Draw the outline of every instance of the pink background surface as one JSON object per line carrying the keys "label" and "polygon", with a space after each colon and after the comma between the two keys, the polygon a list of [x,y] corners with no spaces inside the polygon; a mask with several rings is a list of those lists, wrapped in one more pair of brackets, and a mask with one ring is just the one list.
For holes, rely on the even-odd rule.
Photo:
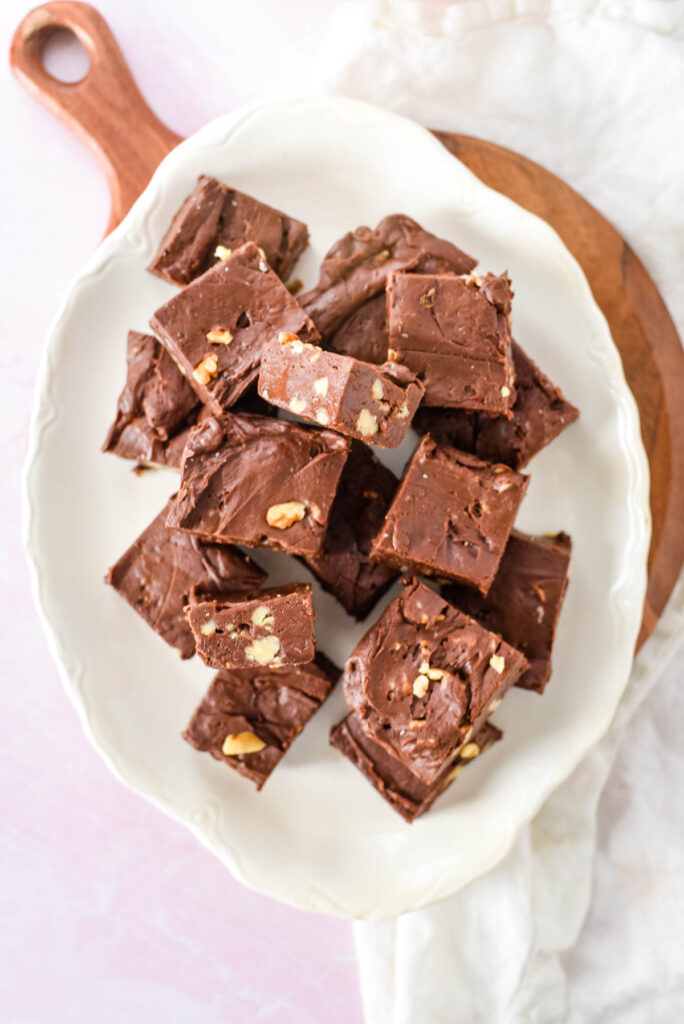
{"label": "pink background surface", "polygon": [[[117,782],[89,744],[62,689],[33,608],[21,545],[18,491],[36,368],[51,318],[72,276],[99,242],[108,218],[108,193],[100,170],[82,145],[13,81],[5,58],[0,65],[0,100],[5,137],[0,157],[3,204],[0,237],[2,268],[2,399],[0,600],[2,611],[0,747],[0,921],[0,1019],[5,1024],[118,1024],[123,1021],[219,1024],[228,1021],[355,1024],[362,1018],[351,929],[346,923],[293,910],[242,888],[190,835]],[[308,56],[336,3],[331,0],[267,0],[248,2],[201,0],[189,6],[174,0],[102,0],[97,4],[109,22],[143,92],[162,120],[184,135],[237,105],[283,88],[304,89]],[[4,0],[0,7],[0,38],[6,54],[15,27],[30,7],[27,0]]]}
{"label": "pink background surface", "polygon": [[[4,136],[0,154],[0,299],[0,430],[0,632],[0,1023],[5,1024],[224,1024],[229,1021],[287,1024],[360,1024],[362,1018],[351,929],[348,923],[294,911],[244,889],[190,835],[119,784],[91,748],[61,687],[32,604],[21,541],[19,489],[35,375],[50,320],[68,284],[100,240],[108,218],[108,193],[102,174],[84,147],[14,82],[4,59],[0,64],[0,113]],[[684,697],[681,654],[629,727],[600,807],[598,847],[591,912],[576,949],[564,958],[574,1009],[569,1019],[580,1024],[595,1020],[596,993],[612,989],[618,1006],[628,970],[630,992],[644,992],[644,1001],[618,1010],[614,1024],[650,1020],[673,1024],[652,1005],[651,994],[666,986],[676,992],[682,969],[681,919],[684,913],[684,803],[670,798],[671,782],[654,790],[651,779],[675,780],[680,760]],[[146,97],[161,119],[184,135],[235,106],[279,90],[306,91],[309,56],[338,0],[145,0],[98,0]],[[0,37],[7,52],[12,33],[28,8],[27,0],[1,0]]]}

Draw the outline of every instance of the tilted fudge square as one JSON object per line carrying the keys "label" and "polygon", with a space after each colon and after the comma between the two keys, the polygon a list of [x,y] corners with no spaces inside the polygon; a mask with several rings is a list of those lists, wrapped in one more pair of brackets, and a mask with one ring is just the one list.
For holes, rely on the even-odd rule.
{"label": "tilted fudge square", "polygon": [[150,322],[153,329],[194,388],[200,399],[218,415],[233,405],[258,375],[262,348],[266,340],[283,331],[296,333],[305,341],[319,341],[319,336],[313,324],[252,243],[248,243],[194,281],[157,310]]}
{"label": "tilted fudge square", "polygon": [[527,355],[514,340],[512,350],[516,379],[515,400],[510,419],[456,409],[420,407],[412,424],[420,433],[429,432],[436,441],[470,452],[485,460],[505,463],[516,469],[521,469],[542,449],[579,417],[579,410],[564,398],[562,393]]}
{"label": "tilted fudge square", "polygon": [[323,545],[319,553],[305,559],[325,589],[334,595],[350,615],[360,619],[364,618],[397,576],[396,570],[384,563],[371,560],[370,551],[398,485],[398,481],[394,474],[377,460],[370,449],[359,441],[353,441],[350,453],[340,479],[336,496],[333,504]]}
{"label": "tilted fudge square", "polygon": [[[389,344],[387,331],[386,296],[384,286],[383,290],[357,307],[333,333],[324,338],[325,348],[368,362],[381,364],[387,361]],[[428,274],[440,274],[445,273],[468,274],[475,268],[476,261],[449,242],[426,231],[408,217],[394,219],[403,223],[405,230],[405,244],[415,249],[419,254],[418,261],[409,272]]]}
{"label": "tilted fudge square", "polygon": [[410,576],[402,578],[403,592],[393,600],[351,653],[344,670],[344,692],[349,707],[357,713],[362,730],[424,782],[430,784],[442,774],[478,732],[498,703],[528,666],[523,654],[448,603],[444,598]]}
{"label": "tilted fudge square", "polygon": [[207,752],[254,782],[259,790],[299,733],[329,694],[339,675],[339,670],[323,654],[318,654],[315,660],[306,665],[284,667],[278,669],[256,668],[237,670],[223,670],[215,677],[206,695],[195,712],[183,736],[196,749]]}
{"label": "tilted fudge square", "polygon": [[[184,448],[192,427],[203,421],[209,413],[163,346],[153,336],[131,331],[128,336],[127,381],[119,398],[116,417],[103,447],[104,451],[142,464],[179,469]],[[254,385],[237,401],[235,411],[259,413],[264,415],[275,412],[274,408],[260,398]]]}
{"label": "tilted fudge square", "polygon": [[488,628],[501,634],[506,641],[524,653],[531,666],[515,685],[542,693],[551,674],[551,655],[558,619],[568,582],[568,570],[571,552],[571,538],[563,532],[553,536],[533,537],[514,530],[511,535],[494,582],[485,598],[463,587],[451,585],[443,589],[448,600]]}
{"label": "tilted fudge square", "polygon": [[273,668],[310,662],[315,655],[314,620],[311,586],[297,583],[277,588],[270,588],[259,591],[238,591],[214,596],[195,591],[186,610],[189,623],[196,641],[196,651],[206,664],[214,668],[250,668],[258,665]]}
{"label": "tilted fudge square", "polygon": [[389,345],[387,332],[386,295],[384,290],[365,302],[346,319],[336,332],[324,339],[323,343],[327,349],[370,363],[381,364],[387,362]]}
{"label": "tilted fudge square", "polygon": [[293,554],[309,555],[317,553],[322,544],[339,478],[348,454],[349,441],[330,431],[260,416],[226,414],[221,420],[210,418],[192,432],[186,446],[181,473],[181,488],[170,509],[167,525],[190,532],[209,540],[270,547]]}
{"label": "tilted fudge square", "polygon": [[323,335],[333,334],[347,318],[365,302],[384,290],[388,274],[392,271],[413,268],[428,253],[435,260],[448,261],[463,268],[463,272],[469,271],[476,262],[451,244],[426,232],[411,218],[401,214],[384,217],[375,230],[362,226],[344,236],[333,245],[322,261],[318,284],[299,299]]}
{"label": "tilted fudge square", "polygon": [[252,242],[262,249],[267,262],[281,278],[286,278],[308,243],[308,231],[305,224],[258,200],[207,176],[200,176],[196,188],[187,198],[174,218],[149,269],[174,284],[185,286],[212,266],[216,260],[225,258],[246,242]]}
{"label": "tilted fudge square", "polygon": [[154,337],[130,330],[127,341],[127,380],[118,402],[116,417],[102,449],[142,463],[177,467],[189,429],[196,419],[200,404],[196,394],[179,370],[172,358]]}
{"label": "tilted fudge square", "polygon": [[455,759],[449,772],[444,774],[430,784],[424,783],[406,768],[383,747],[365,734],[355,713],[351,713],[333,731],[330,738],[331,745],[345,755],[360,771],[379,793],[409,824],[429,809],[440,794],[445,791],[463,767],[472,763],[502,737],[502,731],[487,721]]}
{"label": "tilted fudge square", "polygon": [[250,559],[235,548],[220,544],[206,544],[187,534],[167,528],[165,524],[171,503],[169,503],[110,570],[106,580],[167,643],[178,650],[182,658],[189,658],[195,653],[195,641],[184,611],[193,587],[198,586],[208,593],[238,588],[251,589],[258,587],[267,575]]}
{"label": "tilted fudge square", "polygon": [[453,275],[425,275],[396,273],[389,278],[387,289],[387,309],[390,358],[395,358],[415,372],[425,385],[424,405],[454,407],[486,412],[492,415],[508,415],[515,399],[515,375],[512,356],[512,342],[509,323],[512,295],[508,278],[489,276],[466,279]]}
{"label": "tilted fudge square", "polygon": [[451,447],[437,445],[428,434],[416,450],[405,472],[394,500],[372,550],[372,555],[399,567],[407,566],[425,574],[443,576],[475,587],[483,593],[487,592],[495,576],[519,507],[530,479],[503,464],[491,464]]}
{"label": "tilted fudge square", "polygon": [[304,418],[379,447],[394,448],[402,443],[425,389],[405,367],[390,363],[379,366],[327,351],[302,341],[297,335],[283,332],[266,343],[263,349],[258,388],[261,397]]}

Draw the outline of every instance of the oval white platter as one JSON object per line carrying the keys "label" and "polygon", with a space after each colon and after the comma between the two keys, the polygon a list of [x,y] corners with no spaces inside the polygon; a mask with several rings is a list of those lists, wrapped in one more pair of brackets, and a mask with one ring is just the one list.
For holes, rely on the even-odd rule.
{"label": "oval white platter", "polygon": [[[421,126],[353,100],[309,98],[267,101],[216,120],[169,154],[121,226],[99,247],[71,288],[50,332],[37,390],[26,473],[25,534],[36,599],[65,686],[93,743],[122,781],[193,831],[244,884],[302,908],[374,919],[417,908],[451,893],[497,864],[517,833],[607,728],[628,677],[644,598],[649,537],[648,468],[640,437],[638,413],[609,332],[581,270],[550,227],[481,183]],[[146,330],[150,315],[174,290],[145,270],[171,218],[201,172],[215,176],[307,221],[313,242],[296,272],[310,286],[327,246],[349,229],[401,211],[478,257],[481,270],[510,271],[515,290],[513,335],[581,410],[581,419],[530,464],[531,482],[517,525],[532,532],[567,530],[574,539],[571,580],[558,632],[552,678],[544,698],[516,689],[494,714],[505,739],[465,772],[425,817],[409,827],[327,742],[328,732],[346,711],[340,686],[296,741],[261,793],[225,766],[190,748],[179,736],[213,674],[196,659],[183,663],[103,581],[103,575],[177,487],[177,475],[162,470],[136,477],[130,463],[99,453],[124,377],[126,331]],[[316,589],[318,645],[341,665],[382,605],[361,626],[349,619],[332,598]],[[273,572],[272,582],[311,578],[301,565],[285,557],[258,551],[255,558]],[[386,459],[399,470],[412,445]]]}

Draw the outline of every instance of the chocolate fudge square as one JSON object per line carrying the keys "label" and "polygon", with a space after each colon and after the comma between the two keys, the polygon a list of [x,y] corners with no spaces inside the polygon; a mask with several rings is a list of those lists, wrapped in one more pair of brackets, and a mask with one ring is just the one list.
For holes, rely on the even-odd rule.
{"label": "chocolate fudge square", "polygon": [[194,281],[156,311],[150,322],[153,330],[183,372],[201,400],[217,415],[231,407],[257,378],[262,348],[266,340],[284,331],[298,334],[304,341],[316,342],[320,339],[315,327],[284,285],[270,268],[253,243],[248,243]]}
{"label": "chocolate fudge square", "polygon": [[[132,331],[128,335],[127,380],[118,401],[116,417],[102,450],[144,465],[179,469],[184,448],[192,428],[203,421],[209,414],[170,356],[155,337]],[[275,409],[260,398],[254,385],[234,405],[234,410],[266,415],[274,413]]]}
{"label": "chocolate fudge square", "polygon": [[197,396],[177,367],[172,358],[154,337],[130,330],[127,341],[127,380],[118,401],[116,417],[102,449],[141,463],[178,467],[183,447],[189,430],[196,420],[200,405]]}
{"label": "chocolate fudge square", "polygon": [[308,665],[290,666],[277,669],[259,668],[221,671],[214,679],[206,695],[195,712],[182,737],[198,750],[209,752],[214,758],[225,763],[261,788],[297,736],[330,693],[339,675],[339,670],[321,653]]}
{"label": "chocolate fudge square", "polygon": [[542,693],[551,674],[551,655],[558,619],[568,582],[568,571],[571,552],[571,538],[563,532],[553,536],[533,537],[513,530],[494,582],[485,598],[461,586],[445,586],[444,593],[448,600],[488,628],[501,634],[506,641],[524,653],[530,666],[515,685]]}
{"label": "chocolate fudge square", "polygon": [[165,527],[171,501],[108,572],[107,581],[169,645],[177,649],[183,659],[190,658],[195,653],[195,641],[184,612],[193,586],[199,586],[206,592],[235,589],[252,589],[259,586],[267,576],[254,562],[235,548],[220,544],[206,544],[194,537]]}
{"label": "chocolate fudge square", "polygon": [[515,399],[515,375],[512,356],[512,342],[509,324],[512,294],[508,277],[463,278],[453,275],[424,275],[395,273],[389,278],[387,289],[387,313],[390,356],[407,366],[421,379],[426,389],[424,405],[454,407],[508,416]]}
{"label": "chocolate fudge square", "polygon": [[[384,286],[383,290],[357,307],[333,333],[325,337],[324,342],[326,348],[367,362],[381,364],[387,361],[389,344],[387,331],[386,296]],[[476,261],[449,242],[426,231],[408,217],[398,218],[404,225],[407,237],[406,246],[412,246],[419,254],[418,261],[410,272],[429,274],[453,273],[461,275],[470,273],[476,265]]]}
{"label": "chocolate fudge square", "polygon": [[262,250],[266,260],[278,276],[286,278],[308,243],[308,231],[305,224],[270,206],[211,177],[200,176],[196,188],[186,199],[174,218],[149,269],[173,284],[185,286],[246,242],[252,242]]}
{"label": "chocolate fudge square", "polygon": [[384,563],[371,560],[370,551],[398,485],[398,480],[390,470],[378,461],[368,447],[360,442],[353,441],[350,453],[341,476],[322,547],[318,554],[305,558],[306,564],[312,569],[324,588],[333,594],[349,614],[363,620],[396,577],[396,571]]}
{"label": "chocolate fudge square", "polygon": [[346,319],[368,300],[384,290],[388,274],[392,271],[416,267],[428,248],[435,260],[448,260],[466,270],[472,269],[475,261],[449,243],[425,232],[412,218],[400,214],[385,217],[374,230],[366,226],[362,226],[344,236],[334,244],[324,257],[317,286],[300,297],[301,303],[323,335],[327,336],[339,329]]}
{"label": "chocolate fudge square", "polygon": [[465,746],[454,761],[450,770],[431,784],[424,783],[406,768],[383,747],[367,736],[359,723],[357,715],[351,712],[331,733],[330,743],[351,761],[385,800],[409,823],[430,809],[437,797],[446,790],[462,769],[472,763],[502,737],[503,733],[488,721],[484,724],[470,743]]}
{"label": "chocolate fudge square", "polygon": [[209,418],[191,434],[186,446],[181,473],[181,488],[170,509],[167,525],[184,530],[211,541],[270,547],[292,554],[315,555],[322,545],[335,492],[349,449],[349,441],[334,432],[261,416],[227,414],[221,419]]}
{"label": "chocolate fudge square", "polygon": [[381,364],[387,362],[389,345],[387,332],[386,295],[384,290],[365,302],[349,316],[333,334],[325,338],[323,343],[327,349],[370,363]]}
{"label": "chocolate fudge square", "polygon": [[467,743],[471,742],[503,696],[529,666],[524,656],[493,633],[449,604],[444,598],[410,576],[402,578],[403,592],[389,605],[352,652],[344,669],[344,690],[347,703],[357,715],[363,731],[427,785],[432,783],[448,768]]}
{"label": "chocolate fudge square", "polygon": [[334,353],[304,342],[297,335],[281,332],[279,336],[267,342],[263,349],[258,388],[261,397],[304,418],[370,444],[388,448],[398,447],[403,440],[424,393],[424,387],[409,370],[397,364],[389,363],[379,366]]}
{"label": "chocolate fudge square", "polygon": [[542,449],[580,416],[578,411],[514,340],[512,349],[516,380],[515,398],[510,419],[456,409],[420,407],[412,424],[421,433],[429,432],[436,441],[470,452],[487,461],[501,462],[520,470]]}
{"label": "chocolate fudge square", "polygon": [[314,656],[314,617],[311,588],[308,584],[297,583],[286,586],[255,591],[239,591],[213,596],[195,591],[186,610],[189,623],[195,638],[196,650],[201,659],[212,668],[251,668],[258,666],[273,668],[310,662]]}
{"label": "chocolate fudge square", "polygon": [[472,586],[486,594],[498,570],[518,509],[530,479],[503,464],[491,464],[451,447],[437,445],[428,434],[420,443],[409,464],[372,550],[372,555],[398,567],[407,566],[424,574],[441,576]]}

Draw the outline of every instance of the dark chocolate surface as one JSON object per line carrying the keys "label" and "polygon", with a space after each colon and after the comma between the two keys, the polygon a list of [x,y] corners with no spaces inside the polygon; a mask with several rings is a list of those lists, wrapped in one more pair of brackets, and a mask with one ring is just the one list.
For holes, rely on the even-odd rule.
{"label": "dark chocolate surface", "polygon": [[571,539],[563,532],[551,537],[532,537],[513,530],[496,577],[485,599],[464,587],[451,585],[444,588],[445,597],[457,607],[475,618],[488,628],[501,634],[505,640],[524,653],[530,665],[516,685],[542,694],[551,673],[551,654],[559,613],[567,586]]}
{"label": "dark chocolate surface", "polygon": [[332,503],[349,448],[349,441],[332,432],[267,417],[228,414],[220,420],[211,418],[192,433],[185,449],[179,494],[169,510],[168,525],[191,532],[205,539],[271,547],[293,554],[314,555],[322,544]]}
{"label": "dark chocolate surface", "polygon": [[165,524],[171,503],[169,503],[110,570],[107,580],[118,592],[166,642],[178,650],[182,658],[190,658],[195,652],[195,642],[184,613],[192,588],[198,586],[208,593],[240,588],[254,589],[262,583],[266,575],[253,561],[232,546],[220,544],[207,544],[187,534],[168,529]]}
{"label": "dark chocolate surface", "polygon": [[420,780],[382,746],[366,735],[355,713],[351,713],[333,731],[330,739],[331,745],[341,751],[361,772],[387,802],[410,823],[429,809],[440,794],[445,791],[462,768],[472,763],[502,737],[502,732],[489,722],[485,722],[468,746],[468,758],[458,754],[450,770],[428,785]]}
{"label": "dark chocolate surface", "polygon": [[411,218],[401,214],[385,217],[374,230],[364,225],[344,236],[331,247],[322,262],[318,284],[299,299],[323,336],[331,335],[364,303],[383,290],[390,271],[414,268],[422,259],[428,265],[438,266],[447,263],[463,272],[469,272],[475,264],[474,260],[448,242],[426,232]]}
{"label": "dark chocolate surface", "polygon": [[[352,312],[336,330],[324,339],[324,346],[332,350],[367,362],[381,364],[387,361],[389,344],[387,335],[386,296],[384,287],[380,293],[367,300]],[[445,240],[425,231],[408,218],[403,218],[411,243],[420,254],[417,262],[410,272],[433,274],[449,273],[466,274],[474,269],[476,261]],[[410,232],[410,225],[414,225],[414,230]]]}
{"label": "dark chocolate surface", "polygon": [[347,661],[344,672],[344,696],[366,734],[379,743],[424,783],[432,783],[453,761],[463,746],[473,738],[497,703],[528,666],[523,654],[449,604],[444,598],[411,577],[403,577],[403,591],[387,608],[358,644]]}
{"label": "dark chocolate surface", "polygon": [[[127,365],[127,380],[118,402],[116,417],[103,447],[104,451],[144,464],[179,469],[184,448],[192,427],[203,421],[209,413],[163,346],[153,336],[131,331],[128,336]],[[233,408],[237,411],[272,415],[276,410],[260,398],[253,384],[241,397]]]}
{"label": "dark chocolate surface", "polygon": [[374,364],[382,364],[387,361],[389,344],[387,330],[386,303],[386,295],[384,290],[365,302],[346,319],[336,332],[323,339],[324,346],[330,350]]}
{"label": "dark chocolate surface", "polygon": [[237,249],[246,242],[252,242],[262,249],[267,261],[277,275],[283,278],[288,276],[300,254],[308,245],[308,231],[305,224],[256,199],[207,176],[200,176],[196,188],[187,198],[174,218],[149,269],[174,284],[184,286],[205,272],[221,257],[216,251]]}
{"label": "dark chocolate surface", "polygon": [[322,548],[317,555],[307,557],[306,562],[314,572],[324,588],[334,594],[349,614],[359,619],[364,618],[397,576],[396,571],[388,565],[370,560],[370,551],[398,485],[398,480],[390,470],[379,462],[367,446],[354,440],[339,482]]}
{"label": "dark chocolate surface", "polygon": [[181,369],[201,400],[217,415],[231,407],[257,377],[264,342],[282,331],[298,334],[304,341],[319,341],[318,332],[286,287],[269,267],[253,243],[247,243],[194,281],[156,311],[150,322],[154,331]]}
{"label": "dark chocolate surface", "polygon": [[404,367],[391,363],[380,366],[364,362],[302,342],[296,335],[282,333],[264,344],[258,386],[259,394],[265,399],[302,417],[372,445],[389,448],[397,447],[403,440],[424,392],[422,384]]}
{"label": "dark chocolate surface", "polygon": [[179,467],[182,450],[190,427],[194,424],[200,407],[197,396],[177,367],[172,358],[154,337],[130,330],[127,341],[127,380],[118,401],[116,417],[102,449],[142,463]]}
{"label": "dark chocolate surface", "polygon": [[[183,736],[196,749],[207,752],[256,783],[257,789],[261,788],[295,738],[329,694],[340,672],[323,654],[318,654],[314,662],[307,665],[268,669],[223,670],[214,679],[208,692],[195,712]],[[234,741],[227,749],[239,747],[243,737],[247,743],[259,748],[250,753],[229,755],[222,752],[229,737]]]}
{"label": "dark chocolate surface", "polygon": [[487,461],[503,462],[516,469],[522,469],[536,454],[579,417],[579,411],[565,399],[562,393],[527,355],[514,340],[512,349],[516,380],[516,397],[512,410],[512,418],[498,417],[457,409],[420,407],[412,424],[421,433],[429,432],[436,441],[468,451]]}
{"label": "dark chocolate surface", "polygon": [[443,576],[475,587],[485,594],[493,581],[529,478],[502,464],[490,464],[450,447],[437,445],[428,435],[422,440],[406,470],[373,549],[373,555],[399,567],[408,566],[428,575]]}
{"label": "dark chocolate surface", "polygon": [[390,358],[395,358],[415,372],[425,385],[424,405],[453,407],[486,412],[493,415],[508,415],[515,398],[515,378],[511,348],[512,342],[509,325],[511,294],[508,277],[496,278],[488,274],[482,279],[466,279],[453,275],[396,274],[389,276],[387,287],[387,312]]}
{"label": "dark chocolate surface", "polygon": [[311,586],[297,583],[258,591],[233,592],[212,597],[199,593],[192,594],[187,616],[195,639],[197,653],[206,664],[214,668],[251,668],[258,666],[273,668],[310,662],[314,656],[314,617]]}

